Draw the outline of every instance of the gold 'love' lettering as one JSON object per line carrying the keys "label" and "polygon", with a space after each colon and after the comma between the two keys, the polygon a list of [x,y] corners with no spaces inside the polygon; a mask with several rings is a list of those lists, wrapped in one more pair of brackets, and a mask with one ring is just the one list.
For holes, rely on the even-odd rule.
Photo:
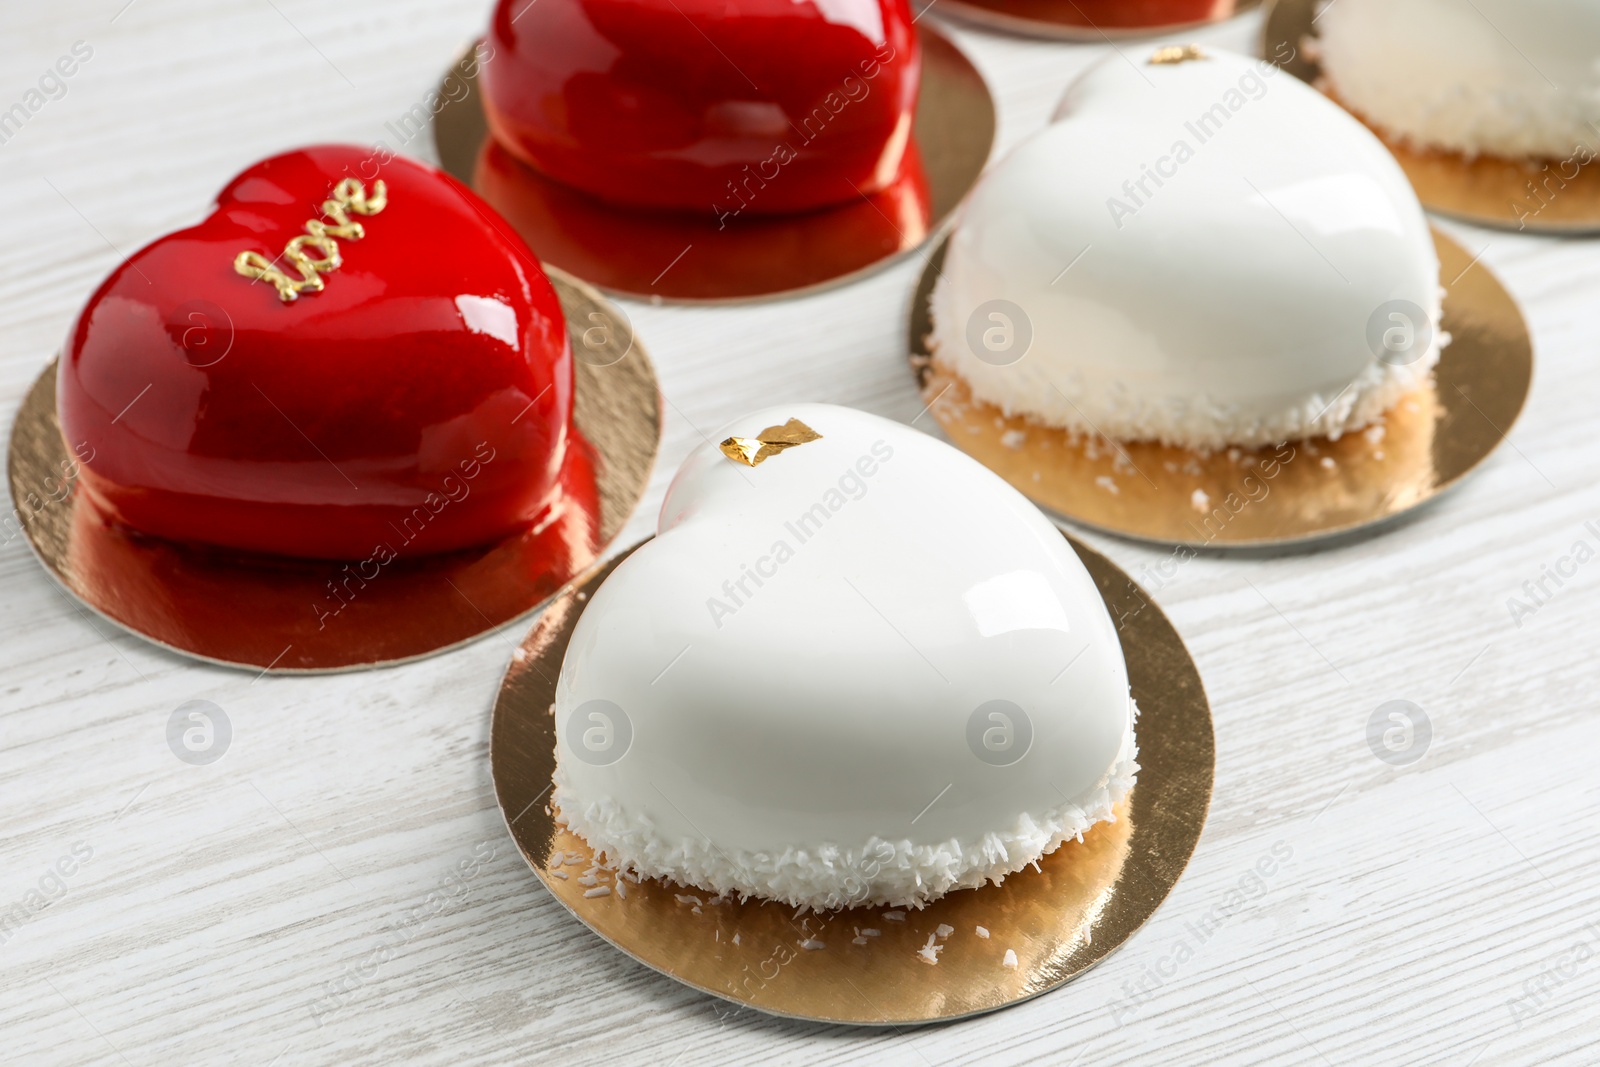
{"label": "gold 'love' lettering", "polygon": [[269,260],[257,251],[240,252],[233,262],[236,273],[254,280],[265,280],[274,286],[282,303],[294,302],[302,292],[321,292],[325,286],[321,275],[337,269],[343,263],[337,239],[359,240],[366,235],[362,223],[352,220],[351,213],[364,216],[376,215],[387,206],[386,185],[381,179],[375,181],[370,196],[361,180],[347,177],[337,184],[321,206],[322,218],[305,222],[305,232],[289,241],[278,261]]}

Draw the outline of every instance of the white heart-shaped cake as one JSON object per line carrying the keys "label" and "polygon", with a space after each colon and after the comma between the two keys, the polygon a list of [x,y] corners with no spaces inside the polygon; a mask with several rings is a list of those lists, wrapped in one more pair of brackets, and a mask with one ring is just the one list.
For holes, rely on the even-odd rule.
{"label": "white heart-shaped cake", "polygon": [[1000,880],[1105,819],[1134,783],[1134,708],[1117,630],[1089,574],[1064,538],[1023,496],[964,454],[909,427],[843,407],[803,404],[751,413],[688,457],[667,492],[656,537],[620,564],[592,596],[574,630],[557,687],[555,801],[566,824],[612,863],[643,876],[821,910],[859,904],[918,906],[951,890]]}
{"label": "white heart-shaped cake", "polygon": [[[1541,194],[1553,194],[1594,159],[1600,142],[1600,9],[1594,0],[1340,0],[1320,7],[1317,48],[1322,72],[1342,103],[1386,132],[1421,147],[1440,148],[1473,156],[1485,153],[1508,157],[1541,157],[1565,162],[1552,187],[1546,184]],[[1550,182],[1549,176],[1532,176],[1536,182]]]}
{"label": "white heart-shaped cake", "polygon": [[1335,435],[1366,425],[1425,381],[1439,354],[1441,298],[1436,254],[1422,209],[1398,164],[1371,131],[1319,93],[1267,63],[1192,47],[1159,49],[1150,59],[1110,55],[1069,87],[1054,123],[1022,144],[983,178],[962,210],[932,302],[934,357],[965,380],[977,398],[1051,426],[1123,440],[1155,440],[1191,448],[1271,444],[1304,436]]}

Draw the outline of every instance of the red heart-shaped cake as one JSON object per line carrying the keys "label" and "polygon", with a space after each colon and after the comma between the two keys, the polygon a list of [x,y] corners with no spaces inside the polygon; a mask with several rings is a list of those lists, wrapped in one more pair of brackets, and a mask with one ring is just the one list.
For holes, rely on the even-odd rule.
{"label": "red heart-shaped cake", "polygon": [[787,213],[851,200],[884,188],[898,173],[910,137],[920,71],[919,49],[907,0],[537,0],[501,0],[493,17],[482,78],[490,130],[512,153],[555,179],[608,201],[630,206],[718,213]]}
{"label": "red heart-shaped cake", "polygon": [[565,322],[556,293],[534,256],[474,194],[440,171],[378,150],[323,145],[277,156],[252,166],[225,186],[212,213],[196,226],[162,237],[124,261],[96,291],[72,328],[61,363],[57,400],[63,436],[85,456],[81,485],[110,519],[163,538],[260,553],[327,559],[367,558],[381,545],[406,556],[486,543],[548,518],[559,500],[558,477],[571,441],[572,366]]}

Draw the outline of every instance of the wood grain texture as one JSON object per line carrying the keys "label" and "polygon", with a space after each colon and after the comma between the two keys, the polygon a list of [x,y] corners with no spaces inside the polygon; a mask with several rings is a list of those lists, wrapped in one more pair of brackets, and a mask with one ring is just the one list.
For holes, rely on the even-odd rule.
{"label": "wood grain texture", "polygon": [[[1568,552],[1600,512],[1592,398],[1600,392],[1600,242],[1530,238],[1444,223],[1522,301],[1538,346],[1533,396],[1507,447],[1466,484],[1394,528],[1311,551],[1196,558],[1148,584],[1192,648],[1213,701],[1219,754],[1214,808],[1194,862],[1163,909],[1122,951],[1068,987],[995,1016],[930,1030],[868,1033],[776,1021],[702,997],[630,962],[569,918],[518,859],[491,798],[486,757],[489,706],[518,633],[496,634],[452,655],[374,674],[269,679],[180,661],[87,616],[52,586],[10,525],[0,537],[0,913],[45,883],[51,902],[5,931],[0,950],[0,1048],[12,1063],[438,1064],[540,1062],[655,1064],[1588,1063],[1600,973],[1600,893],[1589,873],[1600,854],[1595,651],[1600,562],[1583,565],[1552,601],[1515,625],[1506,601]],[[302,142],[395,139],[384,127],[422,97],[487,17],[486,1],[60,0],[46,5],[9,4],[0,19],[0,111],[80,39],[94,55],[0,150],[5,242],[0,243],[0,408],[13,412],[92,287],[126,251],[198,216],[221,183],[251,160]],[[667,403],[662,461],[622,543],[645,534],[676,463],[726,419],[752,407],[807,399],[849,404],[909,422],[920,414],[900,335],[918,264],[911,261],[836,293],[745,309],[626,306],[658,365]],[[1069,78],[1106,50],[955,31],[999,97],[1001,151],[1040,126]],[[1436,736],[1420,764],[1395,770],[1368,751],[1365,725],[1378,704],[1400,697],[1424,707]],[[220,704],[234,727],[227,756],[203,768],[173,758],[165,728],[176,705],[196,697]],[[1090,534],[1087,539],[1137,576],[1166,554]],[[1247,48],[1250,19],[1194,37]],[[47,873],[75,847],[93,854],[65,878]],[[1268,878],[1255,870],[1275,849],[1293,855]],[[426,134],[403,147],[426,156]]]}

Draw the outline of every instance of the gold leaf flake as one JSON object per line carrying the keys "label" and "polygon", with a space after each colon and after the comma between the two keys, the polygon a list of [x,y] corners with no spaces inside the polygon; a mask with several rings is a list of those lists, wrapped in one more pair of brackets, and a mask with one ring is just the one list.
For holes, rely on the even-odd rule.
{"label": "gold leaf flake", "polygon": [[1203,50],[1196,44],[1166,46],[1158,49],[1148,61],[1148,65],[1170,65],[1179,64],[1187,61],[1205,59],[1209,58]]}
{"label": "gold leaf flake", "polygon": [[791,418],[785,424],[766,428],[754,438],[729,437],[719,445],[723,454],[733,461],[754,467],[786,449],[820,439],[821,435],[799,420]]}

